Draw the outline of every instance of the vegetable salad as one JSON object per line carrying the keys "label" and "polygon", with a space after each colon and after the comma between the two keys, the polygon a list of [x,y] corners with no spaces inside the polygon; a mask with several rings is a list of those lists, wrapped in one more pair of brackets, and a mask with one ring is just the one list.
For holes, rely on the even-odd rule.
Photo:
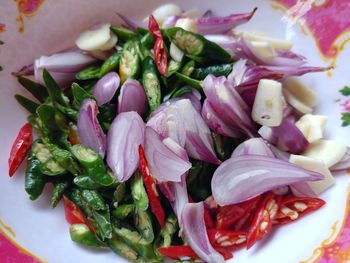
{"label": "vegetable salad", "polygon": [[9,175],[13,176],[22,161],[26,160],[25,189],[31,200],[37,200],[47,183],[54,186],[50,205],[55,208],[62,199],[72,241],[90,247],[109,249],[133,262],[162,262],[167,258],[180,262],[222,262],[233,257],[233,252],[238,249],[249,248],[269,234],[272,228],[293,222],[325,205],[325,201],[316,197],[336,183],[332,173],[349,169],[349,151],[347,147],[333,140],[324,139],[324,128],[328,117],[312,114],[317,98],[312,90],[298,84],[295,77],[309,73],[326,71],[332,68],[309,66],[305,57],[294,52],[290,41],[273,38],[263,34],[239,30],[235,27],[252,20],[257,9],[250,12],[219,17],[210,10],[204,13],[194,10],[184,11],[176,4],[164,4],[141,22],[118,13],[123,25],[98,24],[77,36],[76,46],[61,52],[40,57],[14,74],[21,85],[33,95],[31,99],[18,94],[14,98],[29,112],[28,121],[20,130],[11,150],[9,160]]}

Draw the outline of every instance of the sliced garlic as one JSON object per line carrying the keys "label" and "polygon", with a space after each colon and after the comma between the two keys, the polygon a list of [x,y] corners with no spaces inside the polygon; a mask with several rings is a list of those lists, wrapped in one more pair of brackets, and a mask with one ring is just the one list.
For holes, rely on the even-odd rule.
{"label": "sliced garlic", "polygon": [[110,26],[111,26],[108,22],[107,24],[103,24],[98,26],[94,29],[88,30],[81,33],[76,41],[76,45],[81,49],[83,50],[90,51],[99,50],[102,46],[102,49],[111,38]]}
{"label": "sliced garlic", "polygon": [[197,30],[197,26],[194,20],[195,19],[187,18],[182,18],[178,19],[175,25],[175,27],[179,27],[184,29],[185,30],[193,32],[196,32]]}
{"label": "sliced garlic", "polygon": [[284,95],[288,103],[292,105],[295,109],[304,114],[312,112],[312,108],[317,105],[317,98],[316,93],[312,90],[303,85],[303,84],[296,79],[291,77],[292,78],[286,78],[283,82],[284,91]]}
{"label": "sliced garlic", "polygon": [[171,58],[175,60],[177,62],[181,62],[184,55],[184,52],[177,47],[174,43],[171,43],[170,46],[170,54]]}
{"label": "sliced garlic", "polygon": [[334,165],[340,161],[342,159],[346,152],[346,146],[336,141],[332,140],[323,140],[321,139],[309,145],[307,149],[302,155],[308,157],[320,160],[322,160],[328,168]]}
{"label": "sliced garlic", "polygon": [[259,83],[256,94],[252,111],[252,117],[254,121],[261,125],[271,127],[275,127],[280,125],[282,120],[283,114],[283,108],[282,85],[278,82],[273,80],[263,79],[259,81]]}
{"label": "sliced garlic", "polygon": [[308,141],[310,143],[312,143],[318,140],[323,138],[323,133],[325,125],[327,121],[327,117],[322,115],[319,115],[305,114],[295,123],[296,127],[300,130]]}
{"label": "sliced garlic", "polygon": [[259,41],[250,41],[251,47],[255,54],[256,54],[265,60],[272,59],[275,55],[275,51],[267,42]]}
{"label": "sliced garlic", "polygon": [[173,3],[167,3],[169,4],[165,4],[158,7],[152,12],[153,17],[156,19],[160,27],[161,27],[166,18],[170,16],[178,16],[182,14],[182,12],[181,8],[177,5]]}
{"label": "sliced garlic", "polygon": [[319,181],[307,182],[307,183],[314,192],[318,195],[323,192],[334,184],[335,182],[334,178],[325,164],[322,160],[319,160],[312,158],[299,155],[291,155],[289,161],[289,162],[294,164],[302,168],[320,173],[320,174],[324,175],[324,179]]}
{"label": "sliced garlic", "polygon": [[108,50],[114,47],[115,47],[115,46],[118,41],[118,37],[116,35],[112,34],[111,35],[111,36],[109,40],[102,46],[98,49],[102,51]]}
{"label": "sliced garlic", "polygon": [[277,50],[280,49],[285,49],[290,50],[292,47],[292,42],[287,40],[280,39],[267,36],[264,35],[264,33],[256,32],[243,31],[234,30],[234,34],[241,36],[245,39],[251,41],[259,41],[268,43],[270,47],[271,47]]}

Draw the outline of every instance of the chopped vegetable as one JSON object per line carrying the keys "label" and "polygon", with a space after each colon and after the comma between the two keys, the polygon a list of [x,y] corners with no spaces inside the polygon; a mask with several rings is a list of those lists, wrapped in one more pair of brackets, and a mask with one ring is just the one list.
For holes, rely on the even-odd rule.
{"label": "chopped vegetable", "polygon": [[33,137],[32,132],[32,128],[30,124],[26,122],[26,124],[22,126],[12,146],[9,159],[8,158],[9,170],[9,175],[11,178],[20,165],[25,158],[29,151],[32,143]]}
{"label": "chopped vegetable", "polygon": [[[295,77],[314,72],[325,72],[333,67],[306,67],[307,59],[291,50],[293,42],[268,37],[263,34],[238,30],[234,28],[249,21],[257,10],[217,18],[210,9],[203,14],[197,10],[184,11],[175,4],[163,4],[142,22],[118,13],[123,25],[99,24],[80,34],[76,41],[77,48],[41,57],[13,74],[34,99],[15,94],[16,101],[30,112],[28,123],[22,127],[12,147],[9,160],[9,175],[12,176],[28,153],[25,177],[25,189],[32,201],[41,195],[46,184],[52,184],[51,207],[56,207],[62,198],[72,241],[89,247],[107,248],[133,262],[167,262],[168,258],[181,262],[222,262],[233,257],[232,250],[249,248],[269,234],[271,228],[292,222],[322,207],[326,203],[316,196],[331,187],[335,180],[330,171],[345,172],[350,166],[349,148],[325,137],[326,116],[311,114],[316,104],[316,93],[298,82]],[[33,143],[32,127],[36,130],[38,137]],[[26,77],[34,74],[37,83]],[[345,94],[349,91],[345,87],[341,92]]]}

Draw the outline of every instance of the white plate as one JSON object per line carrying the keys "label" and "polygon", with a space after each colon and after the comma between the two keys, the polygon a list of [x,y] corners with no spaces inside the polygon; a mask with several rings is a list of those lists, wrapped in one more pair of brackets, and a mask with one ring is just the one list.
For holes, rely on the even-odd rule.
{"label": "white plate", "polygon": [[[56,209],[51,209],[49,205],[50,189],[46,188],[44,195],[35,202],[30,201],[24,189],[24,164],[13,178],[8,178],[7,159],[10,148],[19,128],[26,120],[27,113],[16,103],[13,97],[15,93],[27,94],[9,73],[30,62],[38,56],[60,50],[73,45],[78,32],[98,22],[118,23],[115,11],[141,19],[162,1],[131,0],[127,1],[115,0],[93,1],[80,0],[70,1],[19,0],[3,2],[0,8],[0,23],[6,24],[6,31],[0,34],[0,39],[6,43],[0,47],[0,64],[5,69],[0,73],[1,137],[0,160],[0,219],[12,228],[16,235],[12,236],[2,225],[0,230],[43,261],[52,263],[75,262],[125,262],[113,253],[87,249],[73,243],[70,238],[61,203]],[[334,53],[334,47],[341,45],[348,37],[345,33],[350,27],[348,16],[350,9],[346,1],[315,1],[314,6],[308,1],[297,4],[295,0],[267,1],[256,0],[234,1],[217,0],[213,1],[180,0],[176,2],[185,9],[196,7],[203,10],[211,9],[221,15],[250,11],[257,6],[258,11],[252,20],[241,28],[265,32],[269,35],[289,39],[295,43],[293,49],[307,57],[312,65],[322,66],[329,65],[336,61],[335,68],[331,75],[324,73],[311,74],[300,78],[304,84],[317,92],[319,99],[317,112],[328,116],[327,136],[350,145],[349,127],[341,127],[341,111],[345,110],[350,111],[350,103],[339,91],[344,85],[350,85],[349,74],[350,70],[349,61],[350,53],[348,49]],[[350,179],[348,175],[337,175],[336,185],[321,196],[328,204],[322,209],[293,224],[276,229],[268,237],[248,251],[242,250],[235,253],[235,259],[231,262],[307,262],[311,262],[321,257],[320,262],[341,262],[348,254],[349,243],[346,235],[349,222],[345,223],[348,214],[345,207],[349,200],[347,195]],[[12,256],[3,251],[4,243],[0,242],[0,263]],[[16,21],[17,16],[23,19],[24,31],[19,33],[21,23]],[[333,235],[328,243],[320,244],[331,235],[333,225]],[[299,18],[296,26],[290,17]],[[349,105],[342,109],[340,103]],[[292,7],[291,11],[286,12],[286,7]]]}

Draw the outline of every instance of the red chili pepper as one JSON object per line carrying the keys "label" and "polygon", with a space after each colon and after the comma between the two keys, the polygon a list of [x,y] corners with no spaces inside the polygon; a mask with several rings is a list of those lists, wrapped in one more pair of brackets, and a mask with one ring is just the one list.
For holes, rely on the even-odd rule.
{"label": "red chili pepper", "polygon": [[179,259],[182,257],[189,257],[192,259],[197,259],[199,258],[197,255],[190,246],[184,245],[180,246],[173,246],[158,248],[158,252],[164,256],[168,257],[172,259]]}
{"label": "red chili pepper", "polygon": [[317,210],[323,206],[326,202],[319,198],[305,197],[301,197],[289,196],[281,200],[280,207],[276,216],[273,223],[276,224],[287,224],[296,220],[312,212]]}
{"label": "red chili pepper", "polygon": [[215,223],[212,217],[208,208],[204,208],[204,218],[205,224],[207,229],[211,229],[214,228],[215,224]]}
{"label": "red chili pepper", "polygon": [[215,249],[218,248],[233,249],[237,249],[245,246],[245,245],[247,241],[247,232],[241,231],[220,230],[218,229],[209,229],[208,232],[208,236],[211,243]]}
{"label": "red chili pepper", "polygon": [[148,167],[147,159],[146,159],[144,150],[142,146],[143,145],[139,145],[139,156],[140,162],[141,172],[150,203],[152,212],[156,217],[161,227],[163,227],[165,218],[165,214],[160,202],[159,198],[159,194],[156,186],[156,182],[155,180],[150,173]]}
{"label": "red chili pepper", "polygon": [[8,158],[9,170],[9,175],[11,178],[20,165],[25,158],[29,151],[32,143],[33,138],[32,129],[31,125],[29,123],[25,123],[21,128],[12,146],[9,159]]}
{"label": "red chili pepper", "polygon": [[[218,229],[229,229],[240,220],[248,217],[250,212],[254,206],[258,203],[258,202],[260,198],[259,196],[254,198],[238,204],[229,205],[220,207],[218,209],[216,227]],[[241,224],[243,223],[242,221]]]}
{"label": "red chili pepper", "polygon": [[247,239],[247,250],[257,241],[261,239],[268,233],[272,226],[272,223],[276,216],[278,211],[281,199],[280,195],[276,195],[272,192],[269,192],[263,197],[255,214],[248,234]]}
{"label": "red chili pepper", "polygon": [[63,198],[64,204],[65,217],[68,223],[71,224],[85,224],[94,234],[94,230],[90,224],[88,220],[80,208],[72,201],[67,197],[64,194]]}
{"label": "red chili pepper", "polygon": [[231,250],[229,249],[224,248],[220,247],[216,247],[215,250],[219,252],[224,258],[225,260],[229,260],[229,259],[233,258],[233,254]]}
{"label": "red chili pepper", "polygon": [[161,75],[166,76],[167,72],[168,61],[167,54],[165,47],[164,41],[158,24],[154,17],[151,15],[149,19],[148,27],[150,31],[155,39],[154,48],[154,57],[155,63]]}

